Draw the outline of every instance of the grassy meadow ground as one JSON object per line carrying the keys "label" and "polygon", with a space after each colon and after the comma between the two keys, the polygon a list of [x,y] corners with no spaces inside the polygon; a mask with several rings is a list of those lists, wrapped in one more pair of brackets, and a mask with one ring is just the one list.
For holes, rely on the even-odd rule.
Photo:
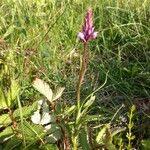
{"label": "grassy meadow ground", "polygon": [[[106,84],[99,90],[95,93],[96,99],[91,108],[88,114],[101,115],[95,126],[111,123],[111,128],[122,125],[128,127],[112,139],[116,149],[143,149],[148,150],[150,146],[150,129],[149,125],[150,121],[150,0],[60,0],[0,0],[0,89],[0,94],[5,92],[9,86],[9,81],[13,79],[17,80],[20,86],[19,94],[16,96],[17,102],[13,104],[13,109],[23,106],[28,106],[43,97],[33,88],[32,83],[35,78],[39,78],[49,83],[52,89],[58,86],[64,86],[65,90],[61,98],[63,107],[70,106],[76,102],[76,83],[78,79],[80,65],[80,61],[82,53],[82,44],[77,37],[78,32],[81,31],[84,17],[87,9],[89,6],[93,8],[95,31],[99,31],[96,40],[91,41],[89,46],[90,52],[90,60],[84,83],[81,90],[81,100],[83,100],[103,84],[107,80]],[[127,125],[131,125],[130,118],[134,121],[131,133],[135,136],[130,143],[127,134],[130,129]],[[10,144],[3,143],[0,149],[10,149]],[[135,105],[136,109],[132,119],[131,112],[131,105]],[[0,109],[0,116],[5,114],[7,110]],[[18,149],[15,143],[12,149]],[[33,149],[29,147],[35,142],[28,144],[29,149]],[[94,131],[93,135],[98,133],[95,133],[99,131]],[[127,119],[125,122],[120,119]],[[23,124],[23,119],[21,119],[21,124]],[[38,149],[45,149],[41,147]],[[2,132],[1,125],[0,130]]]}

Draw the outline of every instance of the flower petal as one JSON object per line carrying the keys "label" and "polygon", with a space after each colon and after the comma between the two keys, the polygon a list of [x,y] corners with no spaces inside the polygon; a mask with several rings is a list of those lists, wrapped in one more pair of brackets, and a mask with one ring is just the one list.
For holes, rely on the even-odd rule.
{"label": "flower petal", "polygon": [[80,33],[79,31],[78,36],[81,40],[85,41],[85,37],[83,33],[81,31]]}
{"label": "flower petal", "polygon": [[97,36],[98,32],[93,32],[92,34],[92,38],[95,39]]}

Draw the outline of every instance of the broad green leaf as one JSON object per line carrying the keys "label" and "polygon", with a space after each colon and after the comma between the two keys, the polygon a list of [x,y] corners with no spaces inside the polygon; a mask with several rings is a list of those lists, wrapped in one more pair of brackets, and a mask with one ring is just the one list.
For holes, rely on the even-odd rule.
{"label": "broad green leaf", "polygon": [[[25,118],[29,118],[33,113],[33,112],[37,110],[37,105],[38,107],[37,102],[34,102],[33,104],[29,106],[25,106],[21,108],[23,117]],[[13,114],[14,118],[18,120],[19,118],[20,120],[20,112],[19,108],[15,110]]]}
{"label": "broad green leaf", "polygon": [[19,126],[19,130],[22,134],[23,133],[24,138],[28,144],[30,141],[35,142],[42,139],[42,138],[45,134],[44,131],[44,127],[40,125],[37,125],[29,123],[26,121],[24,121],[23,124],[18,124]]}
{"label": "broad green leaf", "polygon": [[20,145],[22,141],[19,139],[15,137],[17,136],[15,136],[10,139],[12,140],[8,140],[4,145],[4,149],[7,150],[14,150],[14,148],[16,148]]}
{"label": "broad green leaf", "polygon": [[11,127],[9,125],[8,127],[4,129],[4,130],[0,132],[0,143],[2,143],[6,141],[14,135],[14,133]]}
{"label": "broad green leaf", "polygon": [[112,142],[113,140],[112,135],[110,130],[110,126],[108,125],[106,125],[106,134],[104,142],[105,146],[108,150],[116,150],[115,146]]}
{"label": "broad green leaf", "polygon": [[53,93],[51,89],[47,83],[40,79],[36,78],[33,83],[34,88],[36,89],[42,94],[51,102],[52,102],[52,99]]}
{"label": "broad green leaf", "polygon": [[11,120],[8,114],[4,114],[0,116],[0,125],[5,126],[9,125],[12,121]]}
{"label": "broad green leaf", "polygon": [[57,87],[53,94],[52,99],[52,101],[54,101],[61,97],[62,94],[65,89],[64,87]]}
{"label": "broad green leaf", "polygon": [[98,134],[96,138],[96,142],[101,145],[104,145],[105,148],[109,150],[116,150],[116,149],[112,142],[112,136],[109,128],[111,127],[109,125],[105,125]]}
{"label": "broad green leaf", "polygon": [[86,129],[82,129],[79,135],[79,142],[83,150],[90,150],[90,144],[89,144],[87,131],[84,130]]}
{"label": "broad green leaf", "polygon": [[14,104],[15,103],[13,103],[19,93],[20,89],[20,87],[17,81],[13,79],[12,78],[10,87],[6,95],[6,97],[5,97],[3,92],[1,88],[0,89],[0,109],[6,109],[10,107],[10,106]]}
{"label": "broad green leaf", "polygon": [[59,140],[60,140],[62,135],[60,127],[56,124],[52,123],[54,124],[50,124],[46,126],[45,125],[46,133],[45,138],[44,138],[47,142],[47,143],[51,144],[55,143]]}
{"label": "broad green leaf", "polygon": [[61,131],[57,129],[54,131],[54,132],[46,136],[45,135],[45,139],[48,143],[52,144],[55,143],[59,140],[61,139]]}
{"label": "broad green leaf", "polygon": [[44,129],[44,127],[40,125],[30,124],[27,122],[25,120],[22,127],[20,123],[20,132],[24,131],[22,132],[24,132],[23,135],[26,140],[27,143],[30,143],[30,141],[34,142],[34,143],[38,141],[42,141],[46,140],[47,142],[51,144],[52,143],[54,143],[60,139],[61,135],[61,131],[58,125],[56,124],[51,124],[47,125],[48,130],[45,129],[46,127]]}
{"label": "broad green leaf", "polygon": [[[30,106],[26,106],[22,107],[22,111],[24,119],[25,118],[29,118],[34,111],[37,110],[37,102],[35,102]],[[8,114],[2,114],[0,117],[0,125],[6,126],[10,124],[12,122]],[[13,116],[16,120],[20,119],[20,113],[19,108],[15,110],[13,114]]]}

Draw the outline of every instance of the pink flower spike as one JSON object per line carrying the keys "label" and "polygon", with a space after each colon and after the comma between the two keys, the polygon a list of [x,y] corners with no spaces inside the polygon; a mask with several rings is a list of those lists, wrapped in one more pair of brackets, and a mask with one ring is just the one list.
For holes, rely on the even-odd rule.
{"label": "pink flower spike", "polygon": [[96,38],[98,33],[99,32],[94,32],[93,19],[92,21],[93,13],[91,8],[88,8],[87,12],[84,19],[84,24],[82,28],[82,32],[80,32],[78,33],[78,37],[84,42],[88,42],[88,41]]}

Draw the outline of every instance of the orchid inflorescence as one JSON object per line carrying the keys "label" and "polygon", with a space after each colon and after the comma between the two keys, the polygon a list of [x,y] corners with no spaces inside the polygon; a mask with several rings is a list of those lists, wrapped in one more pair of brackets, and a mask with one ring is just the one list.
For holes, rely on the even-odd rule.
{"label": "orchid inflorescence", "polygon": [[93,21],[92,16],[93,18],[93,13],[91,8],[88,8],[86,15],[84,19],[84,24],[82,28],[82,32],[80,32],[79,31],[78,36],[81,40],[82,41],[86,43],[90,40],[93,39],[95,39],[97,37],[97,33],[99,33],[94,31]]}

